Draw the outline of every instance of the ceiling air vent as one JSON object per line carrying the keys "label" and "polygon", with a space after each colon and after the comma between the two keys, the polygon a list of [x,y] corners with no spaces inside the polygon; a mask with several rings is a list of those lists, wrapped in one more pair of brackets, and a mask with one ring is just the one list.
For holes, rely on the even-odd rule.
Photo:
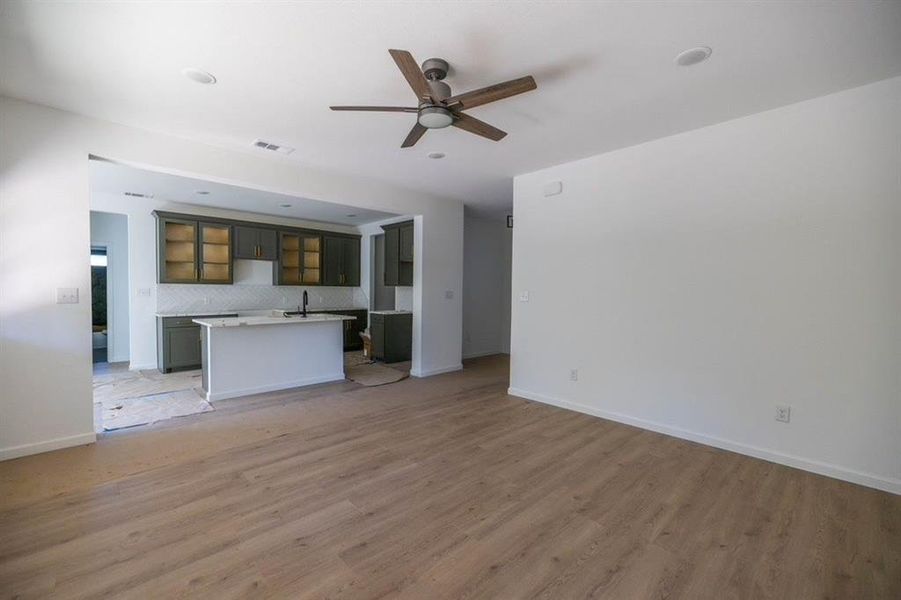
{"label": "ceiling air vent", "polygon": [[286,155],[291,153],[296,149],[289,147],[280,145],[258,139],[253,142],[253,144],[255,147],[272,151],[278,152]]}
{"label": "ceiling air vent", "polygon": [[147,194],[135,192],[125,191],[124,195],[132,197],[143,198],[153,198],[153,194]]}

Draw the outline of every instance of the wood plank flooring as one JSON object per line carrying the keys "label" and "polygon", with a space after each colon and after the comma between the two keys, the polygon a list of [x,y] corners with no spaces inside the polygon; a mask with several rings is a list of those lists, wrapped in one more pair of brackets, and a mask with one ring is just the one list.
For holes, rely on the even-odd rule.
{"label": "wood plank flooring", "polygon": [[901,497],[508,396],[506,359],[490,357],[467,362],[465,371],[374,388],[342,383],[218,403],[216,411],[104,437],[95,445],[0,463],[0,596],[16,598],[400,598],[405,599],[494,598],[664,598],[901,599]]}

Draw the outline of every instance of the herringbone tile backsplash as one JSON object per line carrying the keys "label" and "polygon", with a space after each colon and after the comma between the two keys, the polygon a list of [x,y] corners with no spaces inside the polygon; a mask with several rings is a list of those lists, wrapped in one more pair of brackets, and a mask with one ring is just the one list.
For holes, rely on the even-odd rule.
{"label": "herringbone tile backsplash", "polygon": [[302,300],[302,293],[306,288],[309,298],[309,308],[367,308],[368,300],[361,288],[333,287],[308,287],[257,285],[213,285],[161,284],[157,287],[157,312],[162,313],[186,313],[207,311],[212,312],[246,310],[257,310],[291,308],[299,306]]}

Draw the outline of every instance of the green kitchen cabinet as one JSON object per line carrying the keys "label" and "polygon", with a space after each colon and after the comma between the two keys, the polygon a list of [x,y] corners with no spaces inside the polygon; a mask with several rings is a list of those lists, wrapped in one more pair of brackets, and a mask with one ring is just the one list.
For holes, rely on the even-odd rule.
{"label": "green kitchen cabinet", "polygon": [[333,286],[359,286],[361,278],[361,236],[221,218],[157,211],[153,211],[158,227],[157,247],[158,283],[200,283],[232,284],[234,280],[234,259],[272,260],[274,285]]}
{"label": "green kitchen cabinet", "polygon": [[157,350],[158,370],[163,373],[181,370],[199,369],[202,363],[201,346],[201,326],[193,322],[194,319],[216,317],[220,318],[238,316],[235,314],[219,315],[204,315],[169,317],[157,317]]}
{"label": "green kitchen cabinet", "polygon": [[389,363],[411,360],[412,334],[412,313],[408,312],[380,311],[375,311],[369,314],[369,323],[373,358]]}
{"label": "green kitchen cabinet", "polygon": [[323,235],[323,241],[324,251],[322,284],[328,286],[360,286],[360,239],[356,237],[335,236]]}
{"label": "green kitchen cabinet", "polygon": [[228,224],[203,220],[194,220],[178,215],[171,216],[163,213],[155,213],[158,231],[157,240],[157,275],[159,283],[206,283],[229,284],[233,282],[232,257],[232,227]]}
{"label": "green kitchen cabinet", "polygon": [[240,259],[264,260],[273,261],[278,258],[278,235],[277,230],[243,225],[235,226],[234,257]]}
{"label": "green kitchen cabinet", "polygon": [[275,267],[275,285],[296,285],[313,286],[321,284],[322,261],[322,255],[321,251],[322,241],[319,235],[303,233],[294,231],[281,231],[279,235],[279,259]]}
{"label": "green kitchen cabinet", "polygon": [[343,335],[344,351],[348,351],[361,350],[363,346],[362,339],[359,334],[365,330],[368,324],[368,311],[365,309],[355,309],[339,310],[313,311],[311,312],[339,315],[344,315],[356,317],[356,320],[351,320],[343,321]]}
{"label": "green kitchen cabinet", "polygon": [[385,232],[385,261],[384,282],[385,286],[413,286],[414,246],[414,229],[413,220],[381,226]]}

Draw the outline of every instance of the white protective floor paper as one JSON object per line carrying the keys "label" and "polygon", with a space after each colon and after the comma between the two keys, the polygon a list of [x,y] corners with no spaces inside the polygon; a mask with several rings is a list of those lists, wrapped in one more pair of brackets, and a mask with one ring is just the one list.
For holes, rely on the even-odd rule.
{"label": "white protective floor paper", "polygon": [[114,400],[110,399],[98,403],[101,409],[101,419],[103,430],[109,431],[139,425],[148,424],[167,419],[210,411],[214,410],[213,406],[202,397],[199,390],[193,389],[177,391],[132,398]]}

